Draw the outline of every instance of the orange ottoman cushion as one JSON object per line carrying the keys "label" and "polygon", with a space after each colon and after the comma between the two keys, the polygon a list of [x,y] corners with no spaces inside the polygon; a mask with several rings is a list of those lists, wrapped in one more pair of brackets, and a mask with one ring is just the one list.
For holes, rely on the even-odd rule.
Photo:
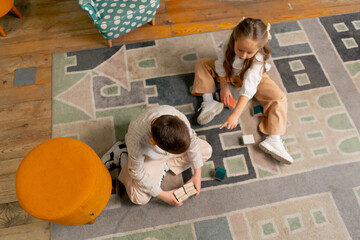
{"label": "orange ottoman cushion", "polygon": [[78,140],[70,138],[56,138],[44,142],[40,144],[27,154],[19,166],[16,174],[15,183],[15,188],[18,200],[23,209],[31,215],[37,218],[68,226],[80,225],[90,222],[94,222],[95,217],[98,216],[105,207],[110,197],[112,188],[111,179],[109,172],[95,152],[86,144]]}
{"label": "orange ottoman cushion", "polygon": [[1,17],[7,14],[11,9],[14,5],[14,0],[0,0],[0,17]]}

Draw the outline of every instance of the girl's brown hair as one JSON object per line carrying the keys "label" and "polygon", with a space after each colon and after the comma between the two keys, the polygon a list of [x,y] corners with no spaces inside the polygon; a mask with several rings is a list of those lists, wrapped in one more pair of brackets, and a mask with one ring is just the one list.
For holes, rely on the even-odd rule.
{"label": "girl's brown hair", "polygon": [[[225,52],[225,59],[223,65],[228,79],[232,79],[231,77],[233,72],[232,65],[235,58],[234,43],[241,38],[249,38],[252,40],[257,42],[260,47],[258,51],[263,55],[264,59],[264,72],[265,70],[265,63],[271,53],[271,50],[268,44],[268,38],[267,25],[263,23],[261,19],[245,18],[238,25],[234,27],[228,43],[227,48]],[[234,83],[236,87],[241,87],[245,72],[249,69],[253,62],[255,57],[255,54],[253,57],[244,61],[243,67],[239,75],[241,81],[237,83]]]}

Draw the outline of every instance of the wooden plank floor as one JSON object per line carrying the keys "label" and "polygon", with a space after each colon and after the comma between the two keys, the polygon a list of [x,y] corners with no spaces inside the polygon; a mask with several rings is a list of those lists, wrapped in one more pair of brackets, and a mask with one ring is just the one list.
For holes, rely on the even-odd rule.
{"label": "wooden plank floor", "polygon": [[[33,148],[40,143],[51,138],[51,77],[52,53],[77,50],[105,46],[106,43],[97,31],[84,11],[79,8],[76,0],[15,0],[15,5],[23,15],[23,19],[17,19],[12,13],[0,18],[0,24],[6,33],[8,37],[0,37],[0,187],[0,239],[50,239],[49,223],[35,219],[23,211],[18,203],[14,189],[14,178],[17,167],[24,156]],[[242,16],[261,18],[266,22],[271,23],[320,16],[360,11],[359,0],[330,0],[324,1],[302,0],[163,0],[156,16],[156,26],[146,25],[131,32],[115,40],[113,44],[170,37],[231,28]],[[13,86],[15,69],[36,67],[36,80],[35,84],[24,86]]]}

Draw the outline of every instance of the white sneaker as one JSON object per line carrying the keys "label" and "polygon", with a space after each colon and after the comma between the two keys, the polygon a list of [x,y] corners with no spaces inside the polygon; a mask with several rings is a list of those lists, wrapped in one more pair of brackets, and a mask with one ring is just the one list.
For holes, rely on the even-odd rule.
{"label": "white sneaker", "polygon": [[121,169],[125,164],[127,161],[128,154],[127,149],[125,144],[120,141],[118,142],[117,142],[103,155],[101,159],[102,161],[109,170],[110,171],[114,169],[119,168]]}
{"label": "white sneaker", "polygon": [[266,139],[259,144],[260,149],[265,152],[271,155],[277,160],[281,162],[286,164],[290,164],[293,163],[294,160],[293,159],[287,151],[284,146],[283,141],[282,139],[274,139],[268,136]]}
{"label": "white sneaker", "polygon": [[210,102],[202,102],[201,108],[198,110],[201,110],[201,112],[198,117],[197,120],[198,124],[203,125],[207,124],[208,123],[213,120],[216,115],[220,114],[223,109],[224,106],[223,103],[216,101],[212,101]]}

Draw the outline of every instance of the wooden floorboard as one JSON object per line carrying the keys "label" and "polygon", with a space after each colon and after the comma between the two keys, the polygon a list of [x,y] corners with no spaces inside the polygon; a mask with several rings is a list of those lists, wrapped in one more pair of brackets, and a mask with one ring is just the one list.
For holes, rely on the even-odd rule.
{"label": "wooden floorboard", "polygon": [[48,222],[38,222],[36,223],[30,223],[13,227],[6,228],[0,229],[0,236],[2,240],[46,240],[50,239],[50,226]]}
{"label": "wooden floorboard", "polygon": [[[24,17],[18,20],[12,13],[0,18],[0,24],[6,33],[8,37],[0,37],[0,174],[0,225],[0,239],[50,239],[50,232],[49,223],[35,219],[22,210],[17,200],[14,187],[15,172],[22,159],[32,148],[51,137],[51,94],[52,54],[57,53],[106,46],[106,42],[100,35],[85,12],[79,8],[76,0],[15,0],[15,4]],[[242,16],[260,18],[265,22],[273,23],[307,18],[360,11],[359,0],[317,1],[305,0],[168,0],[161,0],[161,5],[157,12],[155,26],[145,25],[113,41],[116,44],[155,39],[220,30],[229,29],[237,23]],[[35,84],[24,86],[14,86],[14,73],[16,69],[36,67],[36,79]]]}

